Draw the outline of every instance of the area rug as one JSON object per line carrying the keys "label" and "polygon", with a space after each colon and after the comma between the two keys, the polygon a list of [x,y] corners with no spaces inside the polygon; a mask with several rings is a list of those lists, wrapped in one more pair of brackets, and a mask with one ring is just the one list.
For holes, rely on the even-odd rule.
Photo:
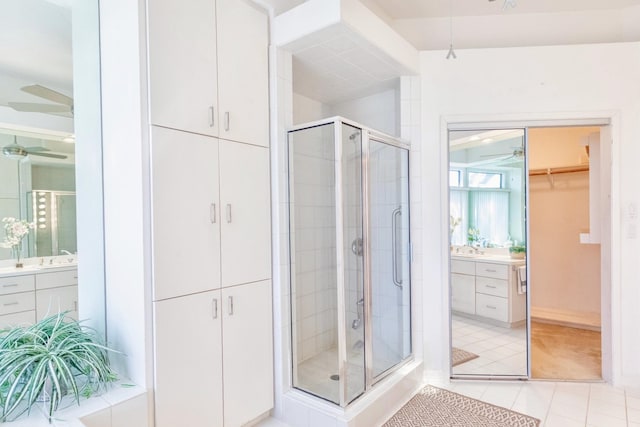
{"label": "area rug", "polygon": [[382,426],[385,427],[514,427],[537,427],[541,423],[538,419],[500,407],[432,386],[426,386]]}
{"label": "area rug", "polygon": [[479,356],[473,353],[454,347],[452,347],[452,366],[454,367],[461,364],[479,357]]}

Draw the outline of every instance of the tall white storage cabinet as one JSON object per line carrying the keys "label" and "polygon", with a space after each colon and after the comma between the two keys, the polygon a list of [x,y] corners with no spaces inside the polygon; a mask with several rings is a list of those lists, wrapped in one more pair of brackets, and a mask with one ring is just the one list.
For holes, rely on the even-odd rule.
{"label": "tall white storage cabinet", "polygon": [[273,360],[269,146],[268,53],[268,16],[248,0],[194,0],[186,3],[175,0],[147,0],[148,9],[151,139],[151,167],[155,376],[155,427],[195,426],[220,427],[239,427],[267,413],[273,406]]}

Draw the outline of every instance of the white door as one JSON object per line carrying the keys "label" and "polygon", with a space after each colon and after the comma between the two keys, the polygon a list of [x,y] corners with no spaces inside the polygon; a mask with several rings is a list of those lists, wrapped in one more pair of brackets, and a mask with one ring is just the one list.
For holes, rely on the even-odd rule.
{"label": "white door", "polygon": [[271,249],[269,150],[265,148],[220,140],[220,199],[223,214],[221,228],[222,287],[228,286],[271,278]]}
{"label": "white door", "polygon": [[218,68],[220,119],[220,138],[265,146],[269,145],[268,56],[268,16],[245,1],[231,0],[217,0],[218,24]]}
{"label": "white door", "polygon": [[156,427],[197,426],[222,427],[222,371],[221,326],[222,310],[219,291],[213,291],[171,299],[154,303],[155,328],[155,405]]}
{"label": "white door", "polygon": [[[272,298],[270,281],[259,282],[222,289],[222,299],[224,304],[223,329],[224,393],[224,427],[239,427],[273,408],[273,371]],[[205,425],[203,424],[187,424],[191,425]]]}
{"label": "white door", "polygon": [[152,124],[214,136],[218,135],[217,105],[216,14],[215,0],[191,0],[187,2],[168,0],[148,0],[150,99]]}
{"label": "white door", "polygon": [[220,284],[220,212],[218,188],[218,139],[157,127],[152,128],[152,176],[154,301],[219,288]]}

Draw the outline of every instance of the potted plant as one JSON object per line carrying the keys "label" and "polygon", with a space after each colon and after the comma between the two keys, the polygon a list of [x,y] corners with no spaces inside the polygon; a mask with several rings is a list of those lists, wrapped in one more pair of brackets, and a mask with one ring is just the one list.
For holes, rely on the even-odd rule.
{"label": "potted plant", "polygon": [[526,253],[526,246],[522,245],[514,245],[510,247],[509,246],[509,251],[511,258],[519,259],[523,259],[525,257]]}
{"label": "potted plant", "polygon": [[5,240],[0,245],[5,248],[11,248],[13,257],[16,259],[16,268],[20,268],[24,265],[20,262],[22,247],[22,239],[28,234],[30,230],[35,228],[35,222],[29,222],[25,220],[19,220],[13,217],[6,217],[1,220],[4,224],[5,234]]}
{"label": "potted plant", "polygon": [[118,378],[110,366],[107,354],[110,350],[101,343],[96,332],[68,316],[66,311],[43,319],[32,326],[16,327],[0,331],[0,423],[14,419],[26,412],[30,413],[32,407],[39,401],[44,402],[50,422],[63,397],[70,396],[79,404],[81,397],[89,397]]}

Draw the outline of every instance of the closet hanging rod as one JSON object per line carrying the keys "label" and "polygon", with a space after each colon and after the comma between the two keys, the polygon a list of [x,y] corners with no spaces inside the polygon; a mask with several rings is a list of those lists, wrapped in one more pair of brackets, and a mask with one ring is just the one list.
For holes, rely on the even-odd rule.
{"label": "closet hanging rod", "polygon": [[547,175],[567,173],[582,172],[589,171],[589,165],[579,165],[581,166],[576,166],[558,167],[542,169],[533,169],[529,170],[529,176],[534,176]]}

